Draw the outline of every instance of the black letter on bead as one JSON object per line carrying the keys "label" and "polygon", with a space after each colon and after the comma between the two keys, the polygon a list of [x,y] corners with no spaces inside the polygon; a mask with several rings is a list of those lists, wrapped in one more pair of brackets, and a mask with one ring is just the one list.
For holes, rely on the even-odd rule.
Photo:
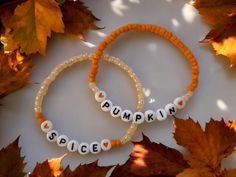
{"label": "black letter on bead", "polygon": [[122,117],[124,119],[130,120],[131,115],[132,114],[125,112]]}
{"label": "black letter on bead", "polygon": [[162,117],[164,117],[164,116],[161,110],[159,112]]}
{"label": "black letter on bead", "polygon": [[109,108],[110,107],[110,103],[108,102],[104,102],[102,106],[104,108],[105,107]]}
{"label": "black letter on bead", "polygon": [[[87,146],[86,145],[82,145],[81,148],[81,152],[83,153],[87,152],[86,151]],[[85,148],[85,149],[84,150],[84,148]]]}
{"label": "black letter on bead", "polygon": [[98,144],[93,144],[92,146],[93,152],[98,152]]}
{"label": "black letter on bead", "polygon": [[175,107],[173,107],[169,109],[169,111],[170,115],[171,115],[176,112],[176,111]]}
{"label": "black letter on bead", "polygon": [[115,107],[114,111],[113,109],[113,114],[116,115],[121,111],[121,110]]}
{"label": "black letter on bead", "polygon": [[142,118],[143,117],[139,114],[136,114],[135,119],[136,122]]}
{"label": "black letter on bead", "polygon": [[52,140],[58,135],[54,132],[53,131],[49,137],[50,140]]}
{"label": "black letter on bead", "polygon": [[74,148],[74,144],[73,142],[70,149],[73,150]]}
{"label": "black letter on bead", "polygon": [[66,143],[66,139],[62,138],[61,138],[59,142],[59,144],[65,144]]}
{"label": "black letter on bead", "polygon": [[148,121],[153,120],[154,120],[153,116],[155,115],[151,113],[152,114],[149,114],[147,115],[148,119]]}

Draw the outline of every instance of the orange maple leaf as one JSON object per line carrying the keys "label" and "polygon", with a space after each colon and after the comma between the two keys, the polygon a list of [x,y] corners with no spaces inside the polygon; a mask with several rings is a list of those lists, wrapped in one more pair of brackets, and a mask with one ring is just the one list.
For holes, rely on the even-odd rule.
{"label": "orange maple leaf", "polygon": [[229,58],[232,67],[236,65],[236,4],[235,0],[195,0],[193,4],[193,5],[199,12],[202,16],[205,21],[213,27],[213,28],[207,35],[203,41],[204,42],[210,43],[216,51],[217,54],[220,54],[225,56]]}
{"label": "orange maple leaf", "polygon": [[211,119],[209,123],[206,124],[205,131],[203,130],[198,122],[194,122],[191,118],[185,120],[181,119],[175,118],[175,131],[174,136],[178,144],[188,149],[188,153],[184,155],[184,159],[189,163],[190,167],[186,169],[176,177],[215,177],[220,176],[227,171],[223,172],[221,170],[221,161],[228,156],[233,152],[236,145],[236,132],[232,129],[228,127],[224,120],[218,121]]}
{"label": "orange maple leaf", "polygon": [[32,70],[32,61],[30,58],[23,55],[18,52],[20,51],[15,51],[7,54],[2,51],[4,50],[0,50],[0,97],[2,97],[24,86],[29,83],[29,78],[31,74]]}

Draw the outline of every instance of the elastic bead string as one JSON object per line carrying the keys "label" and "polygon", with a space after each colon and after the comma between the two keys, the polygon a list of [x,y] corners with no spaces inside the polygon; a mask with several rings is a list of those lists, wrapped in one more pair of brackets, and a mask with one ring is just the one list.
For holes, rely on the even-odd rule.
{"label": "elastic bead string", "polygon": [[[101,109],[106,112],[109,111],[112,117],[119,117],[126,122],[133,121],[134,126],[141,123],[146,122],[150,123],[156,120],[162,121],[166,119],[168,116],[172,116],[176,114],[178,109],[183,109],[188,101],[192,96],[198,84],[198,78],[199,72],[198,63],[194,56],[191,52],[174,34],[159,26],[147,24],[129,24],[119,28],[115,30],[106,38],[99,44],[95,52],[95,53],[92,57],[92,62],[89,78],[89,82],[90,88],[94,91],[96,101],[101,102]],[[180,97],[175,98],[172,103],[167,104],[164,108],[158,109],[156,111],[150,110],[145,111],[144,114],[138,107],[135,113],[130,110],[124,110],[119,106],[113,106],[113,103],[108,99],[101,101],[98,97],[99,93],[100,94],[106,95],[106,92],[99,89],[96,84],[96,78],[98,70],[100,60],[103,55],[104,51],[110,43],[114,41],[120,34],[127,32],[133,30],[149,31],[162,36],[171,41],[174,45],[178,47],[188,60],[192,67],[192,82],[188,85],[187,89],[187,93]],[[124,118],[127,117],[127,114],[132,115],[132,119],[128,120]],[[131,75],[132,71],[126,71]],[[129,132],[126,133],[129,134]]]}
{"label": "elastic bead string", "polygon": [[187,91],[192,92],[195,90],[198,84],[198,78],[199,72],[198,63],[196,59],[190,50],[182,43],[180,39],[179,39],[172,33],[168,31],[164,28],[159,26],[148,24],[129,24],[124,26],[123,26],[115,30],[104,40],[100,43],[92,59],[92,64],[90,72],[89,81],[90,83],[94,83],[96,81],[96,77],[98,70],[98,63],[100,59],[108,45],[116,39],[120,34],[133,30],[149,31],[162,36],[169,40],[170,41],[177,47],[178,47],[185,56],[189,61],[192,66],[192,80],[191,84],[187,87]]}
{"label": "elastic bead string", "polygon": [[[35,106],[34,108],[35,112],[35,116],[41,125],[42,131],[46,133],[46,136],[49,142],[57,142],[58,146],[62,147],[67,146],[68,151],[74,152],[78,150],[80,154],[86,154],[90,152],[95,154],[98,153],[92,150],[95,146],[99,152],[102,150],[106,151],[124,144],[130,140],[135,133],[137,129],[137,125],[134,123],[132,123],[124,136],[119,139],[115,139],[111,140],[107,139],[103,139],[100,143],[96,142],[92,142],[90,145],[87,143],[79,143],[75,140],[71,140],[65,135],[60,135],[57,131],[53,129],[53,125],[51,121],[45,119],[42,113],[42,105],[43,99],[47,92],[49,86],[63,70],[71,66],[76,63],[81,62],[85,60],[91,60],[92,55],[84,54],[64,62],[56,67],[51,73],[45,80],[42,84],[35,99]],[[104,60],[111,63],[116,65],[127,72],[130,76],[134,82],[137,91],[138,97],[138,101],[136,109],[139,111],[143,111],[144,101],[144,96],[142,90],[142,86],[138,78],[131,68],[123,62],[117,58],[105,55]],[[95,84],[90,84],[90,88],[96,93],[99,89]]]}

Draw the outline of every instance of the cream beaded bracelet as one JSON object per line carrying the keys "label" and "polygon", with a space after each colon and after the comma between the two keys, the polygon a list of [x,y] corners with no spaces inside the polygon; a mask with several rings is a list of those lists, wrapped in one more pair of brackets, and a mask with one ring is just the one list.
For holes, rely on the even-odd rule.
{"label": "cream beaded bracelet", "polygon": [[[92,64],[89,79],[89,85],[92,90],[96,90],[95,95],[95,99],[99,102],[101,102],[101,109],[104,111],[109,111],[113,117],[121,117],[122,120],[129,121],[133,121],[133,123],[140,124],[144,122],[152,122],[156,120],[162,121],[166,119],[168,115],[172,116],[175,115],[178,109],[183,109],[188,101],[192,95],[198,84],[198,80],[199,72],[198,63],[196,59],[189,49],[173,34],[165,29],[159,26],[148,24],[129,24],[119,28],[114,31],[106,38],[101,42],[97,48],[95,53],[92,59]],[[133,113],[129,110],[124,110],[119,106],[113,106],[112,102],[108,98],[99,99],[98,95],[102,94],[103,95],[107,94],[103,91],[98,89],[96,85],[96,76],[98,71],[98,67],[99,61],[105,50],[108,45],[112,42],[121,34],[125,32],[131,31],[133,30],[149,31],[156,34],[160,35],[164,37],[170,41],[176,46],[177,46],[189,61],[192,67],[192,80],[191,84],[187,87],[187,93],[180,97],[177,97],[173,102],[168,104],[162,109],[157,109],[156,111],[148,110],[144,113],[139,111]]]}
{"label": "cream beaded bracelet", "polygon": [[[44,81],[41,86],[36,97],[34,111],[35,109],[35,115],[41,125],[41,130],[46,133],[46,137],[49,142],[57,142],[58,146],[63,147],[67,147],[68,151],[73,152],[78,152],[83,155],[90,152],[94,154],[98,153],[102,150],[107,151],[114,147],[116,147],[126,143],[131,139],[137,129],[137,125],[133,122],[124,136],[119,139],[115,139],[111,140],[107,139],[104,139],[99,142],[96,141],[89,144],[85,142],[78,143],[78,141],[69,139],[68,136],[61,134],[61,135],[54,129],[51,121],[45,119],[42,113],[42,105],[43,99],[47,92],[49,86],[63,70],[73,65],[73,64],[87,60],[91,60],[92,55],[84,54],[77,57],[72,58],[62,63],[56,67]],[[118,66],[126,71],[134,81],[135,85],[138,95],[137,111],[142,111],[144,104],[144,96],[142,90],[142,86],[138,78],[131,68],[123,62],[117,58],[112,57],[105,54],[104,60]],[[98,100],[103,100],[105,95],[102,93],[96,96]],[[93,87],[93,91],[97,93],[97,87]]]}

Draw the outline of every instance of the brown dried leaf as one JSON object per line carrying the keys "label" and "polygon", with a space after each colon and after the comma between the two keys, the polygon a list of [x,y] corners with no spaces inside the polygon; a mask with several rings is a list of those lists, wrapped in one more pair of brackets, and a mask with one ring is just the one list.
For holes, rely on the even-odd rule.
{"label": "brown dried leaf", "polygon": [[60,176],[61,177],[105,177],[107,173],[111,168],[113,166],[106,166],[104,167],[98,166],[97,161],[94,162],[89,164],[80,165],[73,171],[68,167],[64,170]]}
{"label": "brown dried leaf", "polygon": [[190,168],[186,169],[181,173],[176,176],[179,177],[217,177],[216,175],[211,172],[210,172],[208,168],[201,168],[197,169],[197,168],[195,169]]}
{"label": "brown dried leaf", "polygon": [[60,4],[63,15],[63,21],[65,25],[65,33],[74,35],[78,36],[82,39],[84,39],[84,31],[88,30],[89,29],[98,29],[98,28],[95,23],[95,21],[99,20],[99,19],[95,17],[92,13],[84,4],[84,3],[79,0],[76,1],[72,0],[66,0]]}
{"label": "brown dried leaf", "polygon": [[230,169],[228,170],[224,170],[222,174],[222,177],[235,177],[236,175],[236,169]]}
{"label": "brown dried leaf", "polygon": [[143,136],[143,140],[140,142],[135,142],[134,144],[134,148],[130,156],[130,158],[124,165],[116,167],[112,174],[112,177],[125,176],[145,176],[145,177],[154,175],[155,176],[175,176],[179,173],[183,171],[184,169],[189,167],[187,163],[185,162],[181,153],[174,149],[163,145],[164,144],[158,144],[150,141],[148,137],[144,135]]}
{"label": "brown dried leaf", "polygon": [[28,175],[30,176],[28,177],[55,177],[60,175],[62,171],[61,166],[62,159],[65,157],[63,155],[62,157],[49,160],[47,160],[42,163],[37,163],[37,164],[32,173]]}
{"label": "brown dried leaf", "polygon": [[23,171],[25,166],[24,159],[26,157],[21,157],[21,149],[18,145],[19,140],[19,136],[13,143],[9,144],[6,148],[2,148],[0,151],[0,177],[24,177],[25,175],[25,173]]}
{"label": "brown dried leaf", "polygon": [[225,56],[229,58],[231,65],[232,66],[236,65],[236,4],[235,0],[195,0],[193,4],[196,9],[198,9],[199,12],[202,16],[205,21],[213,27],[213,28],[207,35],[203,41],[204,42],[210,43],[216,51],[217,54],[220,54]]}
{"label": "brown dried leaf", "polygon": [[221,161],[228,156],[233,152],[236,145],[236,132],[232,129],[228,127],[224,120],[218,121],[211,119],[209,123],[206,124],[205,131],[203,130],[198,122],[194,122],[191,118],[185,120],[181,119],[175,118],[175,131],[174,136],[178,144],[187,148],[188,152],[184,157],[190,165],[192,169],[186,169],[182,174],[188,174],[192,171],[195,171],[200,174],[204,172],[204,173],[208,174],[210,172],[215,175],[220,174]]}
{"label": "brown dried leaf", "polygon": [[22,55],[17,51],[8,54],[4,54],[3,50],[0,50],[0,97],[2,97],[24,86],[29,83],[28,77],[29,78],[30,77],[32,70],[32,60]]}

